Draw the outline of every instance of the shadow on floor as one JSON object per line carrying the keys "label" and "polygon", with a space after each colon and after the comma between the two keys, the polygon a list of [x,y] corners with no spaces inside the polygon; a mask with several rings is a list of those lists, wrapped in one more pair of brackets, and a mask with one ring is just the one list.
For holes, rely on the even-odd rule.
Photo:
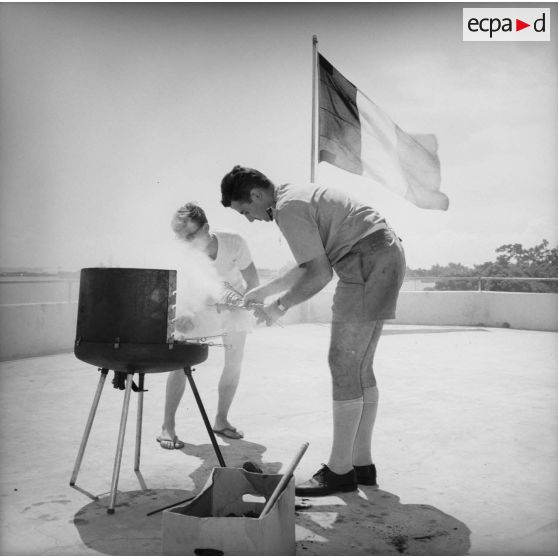
{"label": "shadow on floor", "polygon": [[[140,491],[118,492],[115,513],[111,515],[107,514],[110,498],[109,494],[103,496],[81,508],[75,515],[73,522],[84,544],[94,551],[109,555],[161,555],[161,531],[162,513],[151,513],[166,507],[171,507],[199,494],[203,488],[213,469],[219,465],[213,446],[209,444],[194,445],[186,443],[180,451],[201,460],[201,465],[189,475],[194,483],[194,490],[164,489],[145,489]],[[266,473],[271,474],[276,473],[283,467],[281,462],[266,463],[263,459],[266,447],[262,445],[244,440],[228,440],[229,445],[219,446],[227,467],[241,467],[245,462],[249,461],[258,466]]]}
{"label": "shadow on floor", "polygon": [[95,552],[110,555],[148,556],[161,554],[161,529],[162,513],[148,516],[147,514],[157,509],[197,494],[191,491],[162,489],[150,489],[142,491],[118,492],[116,509],[113,515],[106,514],[111,495],[104,496],[86,505],[75,514],[73,522],[84,544]]}
{"label": "shadow on floor", "polygon": [[[401,504],[398,496],[375,488],[361,486],[358,492],[315,498],[296,498],[296,555],[328,555],[332,556],[353,555],[466,555],[470,548],[470,530],[460,521],[431,506],[416,504]],[[213,446],[209,444],[187,444],[180,451],[201,461],[201,465],[189,475],[194,484],[194,490],[166,489],[151,489],[118,493],[116,510],[113,515],[107,514],[109,495],[105,495],[81,508],[76,514],[73,521],[84,544],[96,552],[111,555],[160,555],[162,551],[162,508],[179,505],[200,493],[218,462]],[[228,467],[241,467],[247,460],[258,466],[266,473],[277,473],[281,468],[282,462],[264,462],[265,446],[245,440],[227,440],[228,444],[219,446]]]}
{"label": "shadow on floor", "polygon": [[297,534],[296,555],[466,555],[470,548],[470,531],[464,523],[431,506],[416,504],[402,505],[398,496],[372,487],[361,487],[357,492],[318,498],[297,498],[296,514]]}
{"label": "shadow on floor", "polygon": [[[234,440],[217,436],[219,438],[228,442],[226,446],[219,444],[219,447],[227,467],[242,467],[244,463],[249,461],[260,468],[265,474],[273,474],[278,473],[282,466],[282,462],[266,462],[262,459],[267,448],[264,446],[244,439]],[[220,466],[212,444],[206,444],[194,445],[185,442],[185,446],[180,451],[190,456],[194,456],[201,460],[201,465],[189,475],[195,485],[195,490],[197,494],[204,486],[213,468]]]}

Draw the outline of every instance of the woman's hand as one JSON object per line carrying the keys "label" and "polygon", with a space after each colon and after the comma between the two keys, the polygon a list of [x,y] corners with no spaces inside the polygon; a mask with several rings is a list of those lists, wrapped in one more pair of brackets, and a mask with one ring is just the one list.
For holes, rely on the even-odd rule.
{"label": "woman's hand", "polygon": [[244,306],[259,305],[263,303],[265,299],[265,295],[262,287],[257,287],[247,292],[246,292],[243,298],[243,302]]}
{"label": "woman's hand", "polygon": [[190,317],[182,315],[183,316],[178,316],[175,320],[175,329],[181,333],[185,333],[193,329],[194,327],[193,321]]}

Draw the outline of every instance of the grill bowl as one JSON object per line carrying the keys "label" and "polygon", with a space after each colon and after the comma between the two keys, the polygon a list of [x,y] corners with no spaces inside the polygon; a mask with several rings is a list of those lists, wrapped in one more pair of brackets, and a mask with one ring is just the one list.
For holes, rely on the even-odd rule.
{"label": "grill bowl", "polygon": [[117,348],[111,343],[81,341],[74,346],[74,353],[77,358],[96,367],[119,371],[136,372],[165,372],[179,369],[198,364],[206,360],[208,355],[208,346],[203,344],[196,344],[175,342],[171,344],[145,344],[123,343]]}

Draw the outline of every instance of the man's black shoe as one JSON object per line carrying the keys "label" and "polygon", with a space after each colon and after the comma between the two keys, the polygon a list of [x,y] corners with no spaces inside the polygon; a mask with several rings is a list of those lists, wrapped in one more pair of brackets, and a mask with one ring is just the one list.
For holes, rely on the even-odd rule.
{"label": "man's black shoe", "polygon": [[363,466],[353,466],[356,473],[357,483],[363,485],[374,486],[377,484],[376,479],[376,468],[374,464]]}
{"label": "man's black shoe", "polygon": [[338,492],[345,492],[356,491],[358,487],[355,470],[353,469],[345,474],[339,475],[330,470],[327,465],[323,465],[323,467],[308,481],[300,485],[295,487],[295,494],[298,496],[322,496],[332,494]]}

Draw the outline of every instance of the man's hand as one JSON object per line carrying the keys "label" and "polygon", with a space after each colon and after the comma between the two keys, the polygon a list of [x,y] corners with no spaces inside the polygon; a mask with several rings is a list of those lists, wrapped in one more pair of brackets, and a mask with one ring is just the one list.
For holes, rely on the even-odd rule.
{"label": "man's hand", "polygon": [[257,308],[254,312],[254,316],[256,317],[257,323],[261,323],[265,322],[267,326],[271,326],[285,314],[277,306],[276,302],[272,303],[261,308]]}
{"label": "man's hand", "polygon": [[243,298],[243,302],[244,306],[249,306],[252,304],[261,304],[265,301],[265,296],[262,291],[262,286],[253,289],[245,293]]}

